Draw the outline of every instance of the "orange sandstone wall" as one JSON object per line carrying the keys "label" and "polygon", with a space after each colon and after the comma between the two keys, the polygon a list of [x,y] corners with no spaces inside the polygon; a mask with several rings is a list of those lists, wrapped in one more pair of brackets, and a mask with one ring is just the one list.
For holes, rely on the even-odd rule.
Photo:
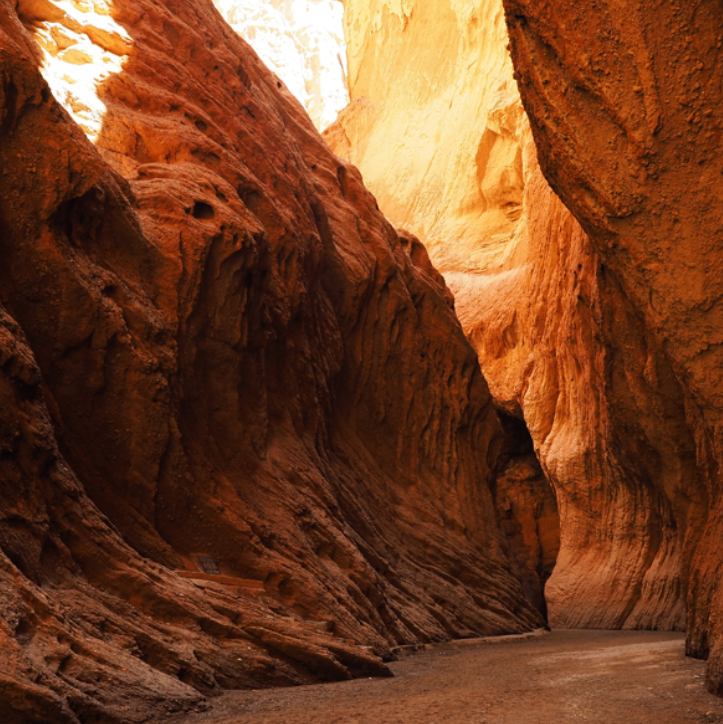
{"label": "orange sandstone wall", "polygon": [[[394,231],[353,169],[330,153],[301,107],[207,2],[120,0],[104,5],[1,0],[0,7],[0,436],[0,641],[0,718],[7,722],[143,721],[195,707],[204,692],[389,673],[383,663],[395,644],[529,630],[540,623],[505,552],[490,490],[501,434],[477,360],[451,308],[451,296],[417,239]],[[173,569],[198,572],[198,553],[215,559],[224,580],[194,582]]]}
{"label": "orange sandstone wall", "polygon": [[351,103],[323,135],[336,152],[360,168],[365,182],[377,198],[381,209],[396,226],[406,228],[423,240],[435,265],[443,274],[450,270],[480,271],[502,263],[521,211],[524,184],[522,176],[522,147],[528,128],[512,73],[511,61],[505,51],[506,31],[501,3],[497,0],[346,0],[344,21],[349,63],[349,88]]}
{"label": "orange sandstone wall", "polygon": [[701,474],[695,458],[695,440],[685,421],[684,398],[667,359],[656,346],[632,306],[591,247],[589,238],[548,186],[536,164],[532,142],[526,158],[529,169],[523,220],[519,228],[520,244],[525,243],[529,260],[522,266],[493,276],[447,275],[456,298],[459,317],[478,350],[485,374],[500,405],[522,412],[546,475],[555,488],[560,517],[560,554],[545,591],[551,626],[567,627],[684,629],[685,623],[684,552],[690,553],[684,526],[705,516],[706,495],[691,493],[688,482]]}
{"label": "orange sandstone wall", "polygon": [[[632,0],[614,5],[564,1],[555,3],[505,0],[513,57],[525,106],[530,118],[545,175],[584,228],[609,280],[618,286],[645,334],[645,346],[664,361],[670,371],[662,381],[654,373],[648,377],[654,389],[677,390],[678,405],[661,409],[666,419],[686,427],[693,440],[688,459],[697,466],[676,487],[683,506],[676,521],[683,551],[682,584],[687,600],[688,652],[709,659],[708,683],[711,690],[723,694],[723,630],[719,621],[723,605],[720,570],[723,509],[720,504],[723,449],[723,245],[719,207],[719,181],[723,168],[718,142],[721,134],[723,99],[719,0],[677,4],[650,0]],[[665,481],[665,467],[655,479]],[[623,349],[635,344],[621,339]]]}
{"label": "orange sandstone wall", "polygon": [[[389,219],[418,233],[452,289],[459,318],[476,351],[497,406],[526,422],[544,475],[554,487],[560,518],[560,552],[545,591],[552,626],[685,628],[689,565],[710,500],[705,482],[710,464],[675,363],[626,286],[595,243],[556,197],[541,174],[512,73],[500,0],[415,2],[345,0],[352,104],[324,135],[336,152],[356,163]],[[566,121],[568,89],[581,81],[580,71],[571,69],[563,85],[551,70],[553,56],[524,55],[533,99],[548,177],[595,177],[597,118],[592,112],[584,117],[585,133],[574,138],[575,120]],[[539,562],[556,547],[549,534],[553,504],[542,481],[531,499],[529,482],[538,479],[534,469],[523,464],[519,473],[501,473],[498,507],[525,580],[535,571],[542,582],[551,571]],[[608,148],[612,168],[618,147],[631,150],[642,132],[632,126]],[[582,40],[574,57],[601,79],[606,72],[602,63],[584,55]],[[603,105],[617,122],[628,114],[623,96]],[[553,23],[550,31],[564,46],[564,28]],[[550,109],[548,86],[563,100]],[[570,143],[552,146],[552,129]],[[517,32],[526,39],[527,26],[522,18]],[[682,277],[686,265],[678,258],[674,266]],[[555,13],[534,15],[544,25]],[[642,89],[629,91],[638,107]],[[573,12],[564,22],[576,24]]]}

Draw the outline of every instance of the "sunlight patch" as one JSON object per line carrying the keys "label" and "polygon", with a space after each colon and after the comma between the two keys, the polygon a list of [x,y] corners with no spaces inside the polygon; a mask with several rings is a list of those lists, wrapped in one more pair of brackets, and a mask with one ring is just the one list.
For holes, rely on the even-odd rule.
{"label": "sunlight patch", "polygon": [[19,9],[24,19],[31,23],[29,28],[44,53],[44,61],[41,71],[57,101],[61,103],[94,144],[99,138],[107,108],[99,96],[98,89],[110,76],[121,72],[133,44],[126,30],[110,17],[110,6],[103,0],[96,0],[92,3],[55,0],[40,4],[27,0],[20,0]]}
{"label": "sunlight patch", "polygon": [[337,0],[214,0],[217,8],[233,29],[251,45],[264,62],[286,85],[306,109],[317,128],[323,130],[334,122],[338,114],[349,102],[346,51],[343,28],[344,5]]}

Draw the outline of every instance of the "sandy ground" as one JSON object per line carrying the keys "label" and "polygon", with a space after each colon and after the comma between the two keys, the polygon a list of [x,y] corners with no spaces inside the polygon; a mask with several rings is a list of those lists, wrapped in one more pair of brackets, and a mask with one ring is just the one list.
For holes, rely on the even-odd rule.
{"label": "sandy ground", "polygon": [[683,634],[652,632],[560,631],[524,642],[458,647],[442,647],[392,664],[394,679],[369,679],[334,684],[251,692],[232,692],[210,701],[211,707],[206,713],[182,720],[184,724],[542,724],[588,721],[603,724],[671,724],[681,722],[723,722],[723,702],[704,691],[704,663],[685,658]]}

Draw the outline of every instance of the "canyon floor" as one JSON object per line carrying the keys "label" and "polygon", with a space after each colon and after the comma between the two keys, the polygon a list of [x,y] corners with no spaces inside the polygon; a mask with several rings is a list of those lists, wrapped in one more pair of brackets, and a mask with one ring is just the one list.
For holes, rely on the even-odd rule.
{"label": "canyon floor", "polygon": [[393,663],[395,678],[358,680],[335,684],[250,692],[233,692],[211,701],[207,712],[180,720],[185,724],[445,724],[543,724],[584,721],[608,724],[672,724],[680,722],[723,722],[723,703],[705,691],[703,662],[684,657],[684,634],[661,632],[641,632],[557,630],[538,639],[493,645],[445,646]]}

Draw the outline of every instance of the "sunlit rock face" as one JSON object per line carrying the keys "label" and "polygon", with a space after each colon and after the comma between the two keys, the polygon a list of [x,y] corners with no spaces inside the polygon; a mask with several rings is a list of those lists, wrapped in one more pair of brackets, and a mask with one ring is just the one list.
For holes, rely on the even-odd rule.
{"label": "sunlit rock face", "polygon": [[[198,705],[204,692],[390,674],[385,664],[395,645],[525,631],[543,623],[527,599],[498,525],[492,493],[502,435],[477,359],[454,314],[451,294],[416,237],[393,230],[355,169],[331,153],[300,105],[207,0],[116,0],[101,13],[95,5],[0,0],[0,609],[0,720],[3,724],[155,721]],[[75,77],[74,97],[101,100],[92,134],[75,122],[42,77],[55,78],[45,53],[66,59],[69,48],[48,41],[64,32],[88,53],[87,70]],[[122,27],[130,42],[108,51],[108,28]],[[116,70],[98,81],[106,65]],[[106,64],[107,51],[121,60]]]}
{"label": "sunlit rock face", "polygon": [[530,141],[525,152],[525,193],[523,215],[516,237],[516,245],[525,252],[524,263],[496,274],[448,273],[447,279],[455,295],[457,312],[476,349],[497,404],[525,418],[544,472],[555,488],[560,518],[560,549],[555,568],[545,588],[550,624],[557,627],[685,629],[686,558],[695,539],[688,530],[695,531],[706,511],[707,495],[690,484],[704,474],[696,460],[694,436],[685,421],[685,402],[668,360],[640,321],[629,300],[601,262],[584,231],[551,190],[537,166],[534,147]]}
{"label": "sunlit rock face", "polygon": [[[406,2],[347,0],[345,22],[350,58],[351,105],[324,135],[336,152],[355,162],[390,220],[418,232],[454,292],[457,313],[476,351],[497,406],[526,422],[544,475],[554,486],[560,519],[560,552],[545,591],[552,626],[685,628],[689,562],[707,512],[705,449],[672,361],[636,309],[634,297],[616,276],[589,237],[549,187],[540,170],[506,48],[508,41],[500,0],[458,3],[448,0]],[[523,460],[501,472],[498,505],[516,557],[528,576],[539,565],[539,576],[546,577],[545,551],[555,551],[553,510],[545,489],[532,499],[536,471]],[[536,79],[534,58],[527,61],[541,127],[546,127],[545,87],[566,88],[551,74]],[[596,120],[585,119],[586,147],[595,148]],[[562,175],[555,161],[560,145],[549,147],[547,167]],[[585,174],[572,149],[567,170]],[[560,113],[558,128],[568,128]]]}
{"label": "sunlit rock face", "polygon": [[[62,0],[50,6],[28,0],[21,0],[18,4],[19,10],[28,21],[41,20],[35,29],[35,38],[42,50],[43,73],[54,95],[91,139],[95,141],[100,133],[107,108],[97,91],[98,87],[113,74],[120,72],[132,46],[131,37],[125,29],[112,18],[110,5],[104,0],[92,3],[75,3],[68,0]],[[46,20],[49,13],[52,19]]]}
{"label": "sunlit rock face", "polygon": [[[506,0],[513,54],[522,94],[533,127],[545,175],[587,232],[606,284],[617,286],[642,332],[618,337],[616,349],[621,357],[640,347],[639,373],[627,368],[623,378],[645,380],[657,405],[645,408],[646,425],[657,416],[678,427],[688,455],[650,466],[651,480],[674,500],[676,534],[682,549],[682,587],[687,597],[688,652],[709,659],[708,684],[713,691],[723,695],[723,587],[721,583],[723,432],[723,230],[719,190],[723,164],[719,143],[723,127],[723,40],[720,33],[720,2],[674,3],[640,0],[611,4],[572,0],[544,4],[533,0]],[[630,439],[630,429],[620,428],[621,439]],[[639,442],[639,454],[650,455]]]}
{"label": "sunlit rock face", "polygon": [[342,24],[343,6],[339,0],[214,0],[216,6],[226,20],[256,51],[267,66],[279,76],[306,109],[317,128],[323,130],[336,120],[337,114],[348,104],[346,53]]}
{"label": "sunlit rock face", "polygon": [[347,0],[344,21],[347,39],[351,104],[325,136],[337,153],[357,165],[386,215],[396,225],[410,230],[424,240],[434,264],[444,273],[449,270],[479,270],[500,263],[521,211],[523,187],[521,152],[527,126],[505,47],[507,40],[501,4],[493,0]]}

